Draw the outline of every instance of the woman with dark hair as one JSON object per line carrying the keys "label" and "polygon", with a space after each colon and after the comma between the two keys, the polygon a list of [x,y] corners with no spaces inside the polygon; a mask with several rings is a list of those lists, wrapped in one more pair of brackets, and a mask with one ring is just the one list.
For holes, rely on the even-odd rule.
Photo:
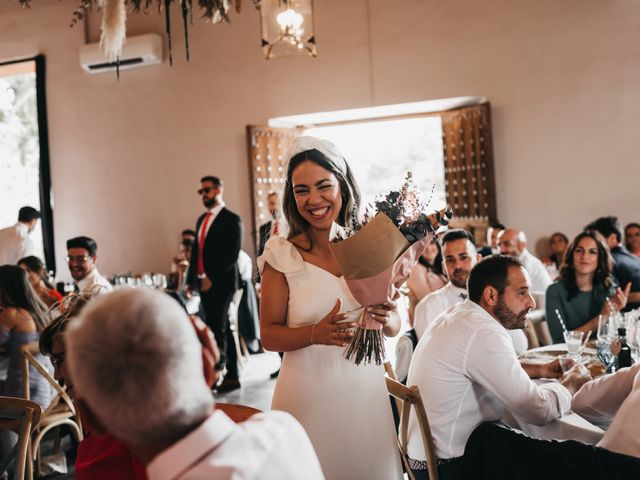
{"label": "woman with dark hair", "polygon": [[600,234],[594,231],[585,231],[577,236],[567,250],[564,262],[561,268],[559,280],[548,287],[545,300],[546,318],[552,339],[556,343],[564,343],[563,328],[558,317],[559,313],[567,329],[585,332],[597,332],[599,315],[606,315],[622,309],[626,306],[630,283],[623,291],[612,276],[612,259],[606,242]]}
{"label": "woman with dark hair", "polygon": [[47,307],[51,307],[56,303],[62,300],[62,296],[49,282],[49,281],[46,269],[42,261],[37,256],[29,256],[23,258],[18,261],[18,266],[22,268],[27,274],[29,281],[41,300]]}
{"label": "woman with dark hair", "polygon": [[441,246],[436,239],[426,246],[416,265],[412,269],[406,285],[409,291],[408,295],[409,299],[409,315],[411,327],[413,325],[413,316],[416,305],[428,294],[443,287],[449,281],[443,271],[442,262]]}
{"label": "woman with dark hair", "polygon": [[549,245],[551,252],[548,258],[543,259],[543,263],[547,265],[554,265],[557,270],[559,271],[563,263],[564,257],[569,245],[569,239],[563,232],[554,232],[549,239]]}
{"label": "woman with dark hair", "polygon": [[[13,397],[23,397],[22,359],[20,348],[24,345],[38,341],[39,333],[49,323],[45,308],[28,280],[25,271],[18,266],[10,265],[0,266],[0,323],[0,344],[6,349],[9,360],[7,378],[2,388],[2,395]],[[49,404],[52,392],[49,384],[37,371],[33,366],[29,364],[30,386],[30,399],[38,403],[45,409]],[[37,359],[46,366],[51,366],[47,358],[41,355],[36,355]]]}
{"label": "woman with dark hair", "polygon": [[[357,214],[360,195],[349,166],[333,144],[313,137],[302,137],[296,140],[288,165],[283,202],[283,213],[289,229],[288,236],[270,238],[258,263],[262,277],[261,334],[263,345],[267,350],[285,352],[272,403],[272,408],[289,412],[302,424],[311,439],[327,479],[360,478],[389,480],[402,477],[395,430],[382,367],[374,365],[357,365],[345,359],[343,350],[352,340],[360,313],[360,306],[350,293],[329,245],[334,229],[350,226]],[[366,314],[383,325],[383,333],[390,336],[397,335],[400,326],[399,317],[393,314],[395,303],[369,307]]]}
{"label": "woman with dark hair", "polygon": [[624,233],[626,246],[629,251],[634,255],[640,257],[640,224],[636,223],[630,223],[625,226]]}

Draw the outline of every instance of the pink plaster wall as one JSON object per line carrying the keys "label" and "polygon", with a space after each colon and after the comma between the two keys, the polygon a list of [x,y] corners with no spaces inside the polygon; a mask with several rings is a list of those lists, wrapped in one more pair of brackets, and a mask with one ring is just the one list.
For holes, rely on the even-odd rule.
{"label": "pink plaster wall", "polygon": [[[245,132],[246,123],[263,123],[273,116],[469,95],[485,95],[492,102],[498,195],[498,211],[502,222],[523,227],[532,243],[551,231],[562,230],[571,236],[596,215],[617,213],[624,222],[640,219],[636,181],[640,171],[633,144],[640,117],[640,4],[627,0],[544,0],[530,1],[494,0],[404,0],[400,3],[380,0],[316,0],[317,58],[289,58],[264,61],[259,45],[259,16],[247,0],[241,15],[233,14],[231,25],[209,25],[195,17],[191,33],[191,63],[185,64],[179,14],[174,10],[174,63],[124,72],[119,83],[112,75],[87,75],[79,68],[78,47],[85,42],[85,29],[68,27],[74,2],[36,2],[30,10],[22,10],[16,1],[0,0],[0,61],[40,53],[47,55],[47,87],[56,244],[60,273],[66,275],[64,240],[81,233],[95,237],[100,246],[100,267],[103,272],[165,270],[177,244],[179,230],[193,225],[202,208],[195,193],[200,175],[211,173],[222,177],[226,182],[225,201],[246,220],[245,248],[252,253],[249,231],[251,214]],[[165,30],[161,16],[132,16],[128,24],[129,35]],[[87,24],[87,39],[97,42],[99,19],[94,15]]]}

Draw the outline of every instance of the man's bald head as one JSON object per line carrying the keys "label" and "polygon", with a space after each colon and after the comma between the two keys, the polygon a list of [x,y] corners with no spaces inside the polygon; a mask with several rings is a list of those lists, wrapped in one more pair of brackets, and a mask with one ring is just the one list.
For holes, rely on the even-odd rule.
{"label": "man's bald head", "polygon": [[507,228],[498,234],[498,245],[500,250],[500,254],[515,257],[519,257],[526,247],[526,237],[523,231],[513,228]]}

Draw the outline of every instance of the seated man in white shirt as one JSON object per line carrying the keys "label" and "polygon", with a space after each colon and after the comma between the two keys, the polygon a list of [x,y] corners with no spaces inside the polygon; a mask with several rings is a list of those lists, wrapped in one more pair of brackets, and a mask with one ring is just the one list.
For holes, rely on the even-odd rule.
{"label": "seated man in white shirt", "polygon": [[[498,238],[498,243],[501,255],[508,255],[519,259],[527,270],[531,279],[531,293],[544,297],[548,286],[552,284],[553,282],[547,270],[542,262],[527,250],[527,241],[524,232],[513,228],[508,228],[499,233]],[[538,308],[543,308],[543,305],[539,305]]]}
{"label": "seated man in white shirt", "polygon": [[[408,384],[416,384],[421,392],[433,436],[441,478],[462,478],[462,457],[469,434],[482,422],[502,419],[505,409],[528,423],[543,425],[561,416],[571,408],[571,395],[589,378],[565,376],[560,383],[550,383],[539,386],[531,380],[517,359],[508,330],[522,328],[528,312],[535,304],[530,292],[530,279],[520,260],[506,256],[491,256],[477,263],[470,273],[468,281],[469,299],[453,307],[435,321],[418,344],[409,369]],[[416,478],[426,478],[427,472],[425,451],[417,419],[413,414],[409,421],[408,455]],[[543,367],[549,370],[548,376],[557,376],[554,362]]]}
{"label": "seated man in white shirt", "polygon": [[[453,305],[463,302],[467,297],[467,281],[470,271],[477,262],[482,258],[477,252],[472,235],[468,231],[461,229],[454,229],[446,232],[441,239],[443,263],[443,269],[449,279],[448,283],[443,287],[427,295],[416,307],[414,318],[415,327],[417,338],[421,338],[428,327],[440,315]],[[524,331],[518,329],[507,331],[512,338],[517,356],[527,350],[528,344]]]}
{"label": "seated man in white shirt", "polygon": [[591,422],[606,428],[605,434],[595,447],[575,441],[560,442],[545,440],[532,439],[519,433],[490,424],[484,424],[477,428],[470,437],[465,450],[465,470],[469,478],[490,480],[505,479],[573,478],[606,480],[640,478],[640,375],[640,363],[631,367],[622,369],[617,372],[586,383],[573,397],[572,409]]}
{"label": "seated man in white shirt", "polygon": [[97,295],[100,295],[111,292],[113,289],[109,281],[99,273],[96,265],[97,261],[97,244],[92,238],[84,236],[79,236],[68,240],[66,244],[67,250],[67,261],[71,275],[77,286],[79,291],[89,291]]}
{"label": "seated man in white shirt", "polygon": [[203,374],[203,350],[186,314],[179,304],[161,292],[144,289],[118,291],[95,300],[85,308],[77,321],[69,327],[65,336],[68,363],[76,397],[83,413],[94,428],[106,430],[125,444],[146,467],[149,480],[240,479],[324,479],[318,460],[308,437],[299,423],[288,412],[272,412],[256,415],[237,425],[221,411],[215,409],[211,392]]}

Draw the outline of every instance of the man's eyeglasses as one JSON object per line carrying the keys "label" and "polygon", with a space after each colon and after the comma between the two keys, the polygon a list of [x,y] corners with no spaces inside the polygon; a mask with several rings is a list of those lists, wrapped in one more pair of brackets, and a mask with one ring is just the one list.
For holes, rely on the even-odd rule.
{"label": "man's eyeglasses", "polygon": [[89,257],[85,255],[77,255],[75,256],[67,256],[66,259],[67,262],[70,263],[73,261],[77,263],[83,263],[87,261]]}
{"label": "man's eyeglasses", "polygon": [[207,193],[207,194],[213,190],[215,190],[215,188],[213,187],[205,187],[201,188],[196,192],[200,195]]}

